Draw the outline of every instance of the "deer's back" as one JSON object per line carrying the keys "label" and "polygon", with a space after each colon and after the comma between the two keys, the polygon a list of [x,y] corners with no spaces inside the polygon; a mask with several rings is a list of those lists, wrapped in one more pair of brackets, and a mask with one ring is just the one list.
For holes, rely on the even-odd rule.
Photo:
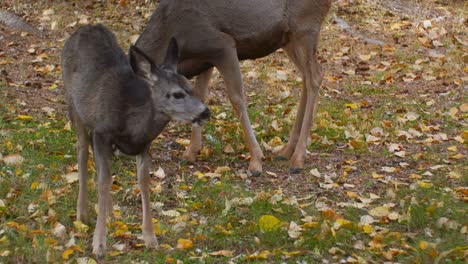
{"label": "deer's back", "polygon": [[175,37],[179,42],[181,49],[181,59],[179,63],[179,69],[181,73],[189,77],[196,75],[212,66],[206,62],[206,56],[217,55],[216,48],[224,48],[215,43],[224,43],[217,40],[227,35],[234,40],[239,59],[252,59],[262,57],[271,53],[287,44],[292,34],[307,31],[319,32],[322,21],[330,7],[331,0],[195,0],[162,0],[156,10],[143,33],[135,44],[152,57],[157,63],[161,63],[170,38]]}
{"label": "deer's back", "polygon": [[107,119],[112,119],[114,115],[118,115],[121,97],[121,90],[131,72],[129,63],[124,51],[120,48],[114,35],[102,25],[88,25],[82,27],[69,38],[65,44],[62,53],[62,74],[68,103],[73,111],[76,113],[85,124],[91,127],[95,127],[98,119],[101,123]]}

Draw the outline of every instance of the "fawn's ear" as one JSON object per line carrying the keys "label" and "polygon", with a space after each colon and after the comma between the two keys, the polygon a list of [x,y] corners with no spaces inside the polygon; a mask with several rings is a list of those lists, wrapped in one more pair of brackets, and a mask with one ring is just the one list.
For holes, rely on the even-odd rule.
{"label": "fawn's ear", "polygon": [[170,70],[174,72],[177,72],[177,66],[179,58],[179,50],[178,45],[176,39],[172,37],[169,44],[164,61],[163,66],[164,64],[165,68]]}
{"label": "fawn's ear", "polygon": [[155,75],[151,73],[153,72],[151,71],[155,68],[155,64],[152,61],[145,53],[135,46],[131,45],[129,53],[129,58],[131,66],[133,70],[136,74],[148,79],[154,79]]}

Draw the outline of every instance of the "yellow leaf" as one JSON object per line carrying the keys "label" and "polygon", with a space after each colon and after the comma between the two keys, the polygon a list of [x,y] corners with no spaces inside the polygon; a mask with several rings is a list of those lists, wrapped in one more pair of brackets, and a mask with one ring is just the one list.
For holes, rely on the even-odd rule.
{"label": "yellow leaf", "polygon": [[447,148],[447,150],[455,152],[459,151],[458,150],[457,146],[451,146]]}
{"label": "yellow leaf", "polygon": [[176,138],[176,143],[180,144],[181,145],[186,146],[186,147],[190,145],[190,140],[186,139],[184,139],[178,138],[177,140]]}
{"label": "yellow leaf", "polygon": [[362,228],[365,233],[369,234],[373,232],[374,230],[372,226],[370,225],[363,225]]}
{"label": "yellow leaf", "polygon": [[464,130],[461,134],[462,139],[466,140],[467,138],[468,140],[468,130]]}
{"label": "yellow leaf", "polygon": [[67,131],[71,131],[71,122],[66,122],[68,123],[64,126],[63,130]]}
{"label": "yellow leaf", "polygon": [[390,214],[390,212],[388,208],[383,206],[378,206],[380,207],[376,207],[370,210],[369,213],[371,216],[382,217],[386,216]]}
{"label": "yellow leaf", "polygon": [[281,227],[281,221],[277,218],[275,216],[269,215],[264,215],[260,217],[259,221],[259,225],[260,229],[266,232],[269,232],[277,230]]}
{"label": "yellow leaf", "polygon": [[336,230],[340,228],[340,227],[347,228],[352,227],[352,222],[341,218],[340,218],[336,220],[333,226]]}
{"label": "yellow leaf", "polygon": [[31,188],[30,186],[31,190],[34,190],[38,188],[39,184],[39,182],[35,181],[31,184]]}
{"label": "yellow leaf", "polygon": [[62,257],[63,259],[68,260],[70,255],[75,251],[83,252],[83,251],[80,246],[76,245],[75,245],[73,246],[72,246],[67,249],[63,252]]}
{"label": "yellow leaf", "polygon": [[345,107],[349,108],[354,109],[358,108],[357,104],[353,103],[348,103],[350,104],[345,104]]}
{"label": "yellow leaf", "polygon": [[289,252],[283,251],[282,254],[286,257],[288,258],[293,257],[302,253],[301,251],[297,250],[298,251],[293,251]]}
{"label": "yellow leaf", "polygon": [[217,256],[232,257],[233,255],[233,251],[229,250],[219,250],[221,251],[217,251],[209,253],[210,256]]}
{"label": "yellow leaf", "polygon": [[185,239],[179,238],[181,239],[178,239],[177,243],[177,247],[178,249],[182,249],[184,250],[193,248],[193,242],[189,239]]}
{"label": "yellow leaf", "polygon": [[420,249],[425,250],[427,247],[427,243],[424,241],[420,241],[419,245]]}
{"label": "yellow leaf", "polygon": [[74,250],[70,248],[66,250],[65,250],[62,255],[62,258],[66,260],[68,260],[70,255],[74,253]]}
{"label": "yellow leaf", "polygon": [[458,171],[452,171],[448,173],[448,177],[454,179],[458,179],[462,176],[461,175]]}
{"label": "yellow leaf", "polygon": [[76,230],[77,231],[81,233],[85,233],[89,230],[89,226],[88,226],[85,224],[78,220],[73,222],[74,227]]}
{"label": "yellow leaf", "polygon": [[26,115],[18,115],[18,117],[17,115],[18,119],[25,120],[30,120],[34,119],[30,116]]}
{"label": "yellow leaf", "polygon": [[432,188],[433,186],[433,184],[431,183],[426,182],[422,181],[419,181],[417,182],[419,187],[424,188]]}
{"label": "yellow leaf", "polygon": [[375,179],[379,179],[384,177],[384,175],[379,174],[375,172],[372,172],[372,177]]}
{"label": "yellow leaf", "polygon": [[108,255],[113,257],[116,256],[120,255],[122,253],[119,251],[110,251],[108,254]]}
{"label": "yellow leaf", "polygon": [[301,228],[307,229],[311,229],[315,228],[319,226],[319,222],[308,222],[304,223],[302,226],[301,224]]}
{"label": "yellow leaf", "polygon": [[258,253],[258,252],[253,254],[246,257],[247,260],[264,259],[268,259],[268,257],[270,254],[271,253],[267,250],[263,250],[262,252]]}
{"label": "yellow leaf", "polygon": [[192,174],[197,177],[199,179],[201,179],[205,177],[205,174],[199,171],[197,171]]}

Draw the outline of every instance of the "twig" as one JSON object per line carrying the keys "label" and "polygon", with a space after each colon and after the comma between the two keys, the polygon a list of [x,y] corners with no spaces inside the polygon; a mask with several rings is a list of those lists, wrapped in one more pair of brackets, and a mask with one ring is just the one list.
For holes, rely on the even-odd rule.
{"label": "twig", "polygon": [[347,22],[340,18],[336,16],[334,16],[333,19],[339,27],[353,36],[354,36],[365,41],[365,42],[376,45],[383,46],[386,44],[382,41],[370,38],[362,34],[355,31]]}

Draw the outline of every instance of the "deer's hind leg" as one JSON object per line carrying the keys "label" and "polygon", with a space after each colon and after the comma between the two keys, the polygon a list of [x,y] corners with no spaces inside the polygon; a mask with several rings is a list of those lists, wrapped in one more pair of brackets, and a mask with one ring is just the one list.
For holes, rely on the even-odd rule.
{"label": "deer's hind leg", "polygon": [[298,69],[300,71],[303,82],[303,86],[300,99],[299,105],[297,111],[295,122],[290,132],[290,136],[288,141],[286,145],[278,152],[278,159],[290,159],[294,152],[298,141],[303,121],[305,109],[307,102],[307,91],[305,81],[304,73],[302,70],[300,59],[298,58],[295,50],[295,46],[293,42],[291,42],[283,48],[286,52],[288,56]]}
{"label": "deer's hind leg", "polygon": [[71,109],[70,114],[76,133],[77,137],[77,153],[78,169],[79,187],[79,191],[77,205],[77,219],[85,223],[89,224],[90,220],[89,218],[88,201],[88,192],[87,188],[88,172],[89,148],[91,141],[91,137],[89,133],[84,125],[76,113],[75,114]]}
{"label": "deer's hind leg", "polygon": [[[183,158],[188,161],[194,162],[201,149],[202,145],[202,137],[201,132],[202,128],[199,126],[192,126],[192,131],[191,135],[190,144],[183,154]],[[213,70],[213,67],[198,75],[195,85],[194,90],[194,95],[199,98],[203,103],[208,93],[208,89]]]}
{"label": "deer's hind leg", "polygon": [[304,162],[306,155],[307,141],[310,129],[313,123],[319,97],[319,91],[322,79],[321,74],[321,69],[318,61],[316,55],[318,40],[318,32],[310,31],[298,36],[293,36],[290,42],[285,48],[287,53],[301,73],[303,78],[303,88],[295,123],[290,133],[290,139],[286,146],[281,150],[280,155],[291,159],[290,164],[290,171],[294,173],[299,173],[304,166]]}

